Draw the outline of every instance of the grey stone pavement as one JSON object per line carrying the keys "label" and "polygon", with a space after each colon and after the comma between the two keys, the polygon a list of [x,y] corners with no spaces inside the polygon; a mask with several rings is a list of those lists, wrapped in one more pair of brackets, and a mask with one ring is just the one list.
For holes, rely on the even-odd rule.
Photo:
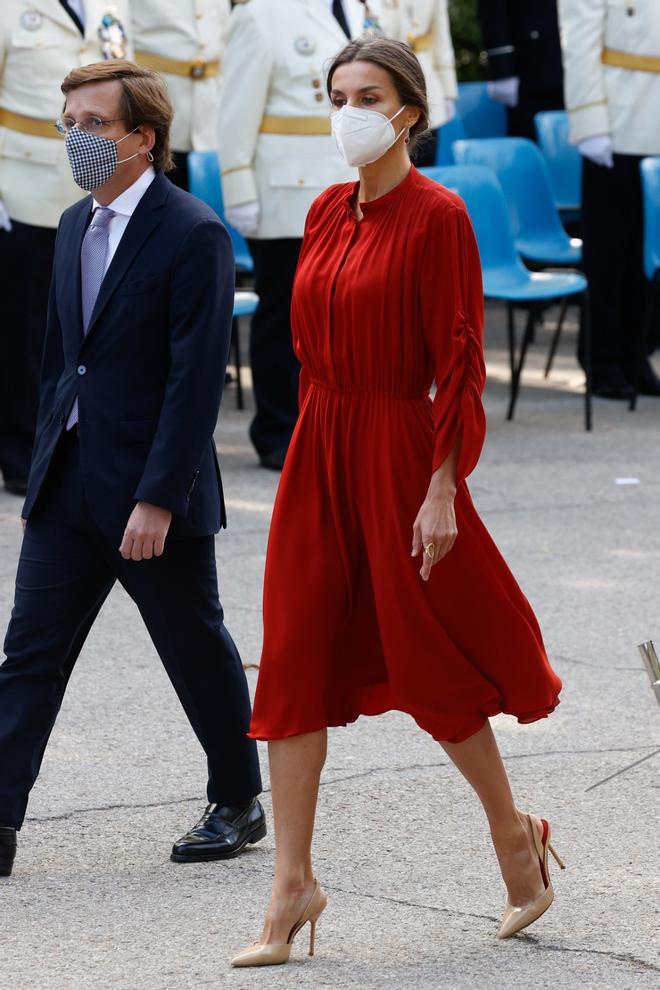
{"label": "grey stone pavement", "polygon": [[[488,309],[488,440],[471,485],[476,504],[540,618],[552,662],[565,682],[562,704],[551,718],[526,727],[502,716],[493,721],[520,806],[549,818],[568,869],[554,869],[556,904],[528,933],[502,943],[495,936],[505,896],[478,802],[438,746],[402,714],[392,713],[333,731],[321,794],[315,848],[317,870],[331,901],[319,925],[317,956],[310,961],[301,936],[288,966],[270,970],[230,971],[227,959],[259,933],[273,862],[273,833],[237,861],[176,866],[168,861],[170,843],[195,821],[204,804],[205,762],[131,602],[115,589],[89,638],[73,678],[31,801],[14,876],[0,883],[0,990],[188,990],[194,988],[448,988],[454,990],[485,988],[657,988],[660,984],[657,938],[657,851],[660,715],[636,649],[641,640],[660,637],[660,400],[642,399],[634,415],[621,405],[596,400],[594,433],[583,432],[580,376],[572,359],[575,328],[570,329],[549,384],[539,374],[548,334],[538,336],[514,424],[505,423],[506,372],[501,309]],[[238,413],[231,387],[225,397],[218,433],[230,513],[230,528],[217,539],[221,589],[228,624],[248,665],[259,661],[261,578],[276,476],[257,468],[246,434],[249,412]],[[0,494],[0,627],[9,618],[20,535],[17,500]],[[270,815],[266,753],[263,747],[264,802]],[[300,533],[301,553],[314,551]]]}

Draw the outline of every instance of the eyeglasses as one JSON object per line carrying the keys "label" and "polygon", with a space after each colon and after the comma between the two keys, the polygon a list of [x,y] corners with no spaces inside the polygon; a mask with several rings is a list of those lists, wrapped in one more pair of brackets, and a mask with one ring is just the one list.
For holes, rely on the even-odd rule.
{"label": "eyeglasses", "polygon": [[70,117],[63,117],[57,120],[54,125],[58,132],[62,134],[68,134],[74,126],[78,128],[91,134],[98,133],[111,123],[118,122],[126,119],[124,118],[117,118],[109,120],[104,120],[97,116],[90,116],[80,121],[76,121]]}

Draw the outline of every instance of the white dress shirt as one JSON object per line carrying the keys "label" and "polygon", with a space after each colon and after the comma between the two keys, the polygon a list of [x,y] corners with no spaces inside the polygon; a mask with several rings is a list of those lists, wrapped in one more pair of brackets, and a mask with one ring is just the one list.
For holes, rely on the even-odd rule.
{"label": "white dress shirt", "polygon": [[[138,179],[106,207],[118,215],[113,217],[108,226],[108,248],[105,263],[104,274],[106,273],[131,217],[145,192],[155,177],[155,170],[151,165]],[[94,210],[102,205],[94,199],[93,204]]]}

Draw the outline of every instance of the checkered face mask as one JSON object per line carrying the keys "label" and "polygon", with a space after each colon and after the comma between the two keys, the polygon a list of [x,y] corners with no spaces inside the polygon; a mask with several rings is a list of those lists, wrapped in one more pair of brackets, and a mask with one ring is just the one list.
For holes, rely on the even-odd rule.
{"label": "checkered face mask", "polygon": [[77,127],[71,127],[66,138],[66,150],[74,181],[84,190],[91,191],[105,184],[114,174],[118,165],[137,157],[138,153],[123,160],[118,160],[117,145],[137,130],[137,127],[117,141],[97,136]]}

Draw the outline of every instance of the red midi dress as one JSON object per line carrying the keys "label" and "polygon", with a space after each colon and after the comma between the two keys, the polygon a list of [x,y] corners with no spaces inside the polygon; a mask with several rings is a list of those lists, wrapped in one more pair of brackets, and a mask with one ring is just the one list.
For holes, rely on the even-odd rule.
{"label": "red midi dress", "polygon": [[[353,722],[360,714],[373,715],[394,709],[408,713],[437,740],[462,741],[481,728],[489,716],[505,711],[528,723],[546,716],[557,706],[561,682],[549,665],[536,617],[475,510],[465,480],[478,460],[486,428],[481,399],[485,376],[482,346],[483,302],[480,262],[472,228],[461,200],[411,167],[407,177],[385,196],[361,205],[363,220],[354,219],[355,183],[332,186],[318,197],[310,210],[293,292],[292,321],[295,349],[301,362],[300,415],[288,453],[275,504],[267,552],[264,594],[264,640],[250,736],[259,739],[281,738]],[[411,558],[413,524],[433,474],[459,441],[456,505],[458,536],[450,553],[435,565],[426,584],[419,575],[421,557]],[[433,381],[437,384],[433,403],[428,396]]]}

